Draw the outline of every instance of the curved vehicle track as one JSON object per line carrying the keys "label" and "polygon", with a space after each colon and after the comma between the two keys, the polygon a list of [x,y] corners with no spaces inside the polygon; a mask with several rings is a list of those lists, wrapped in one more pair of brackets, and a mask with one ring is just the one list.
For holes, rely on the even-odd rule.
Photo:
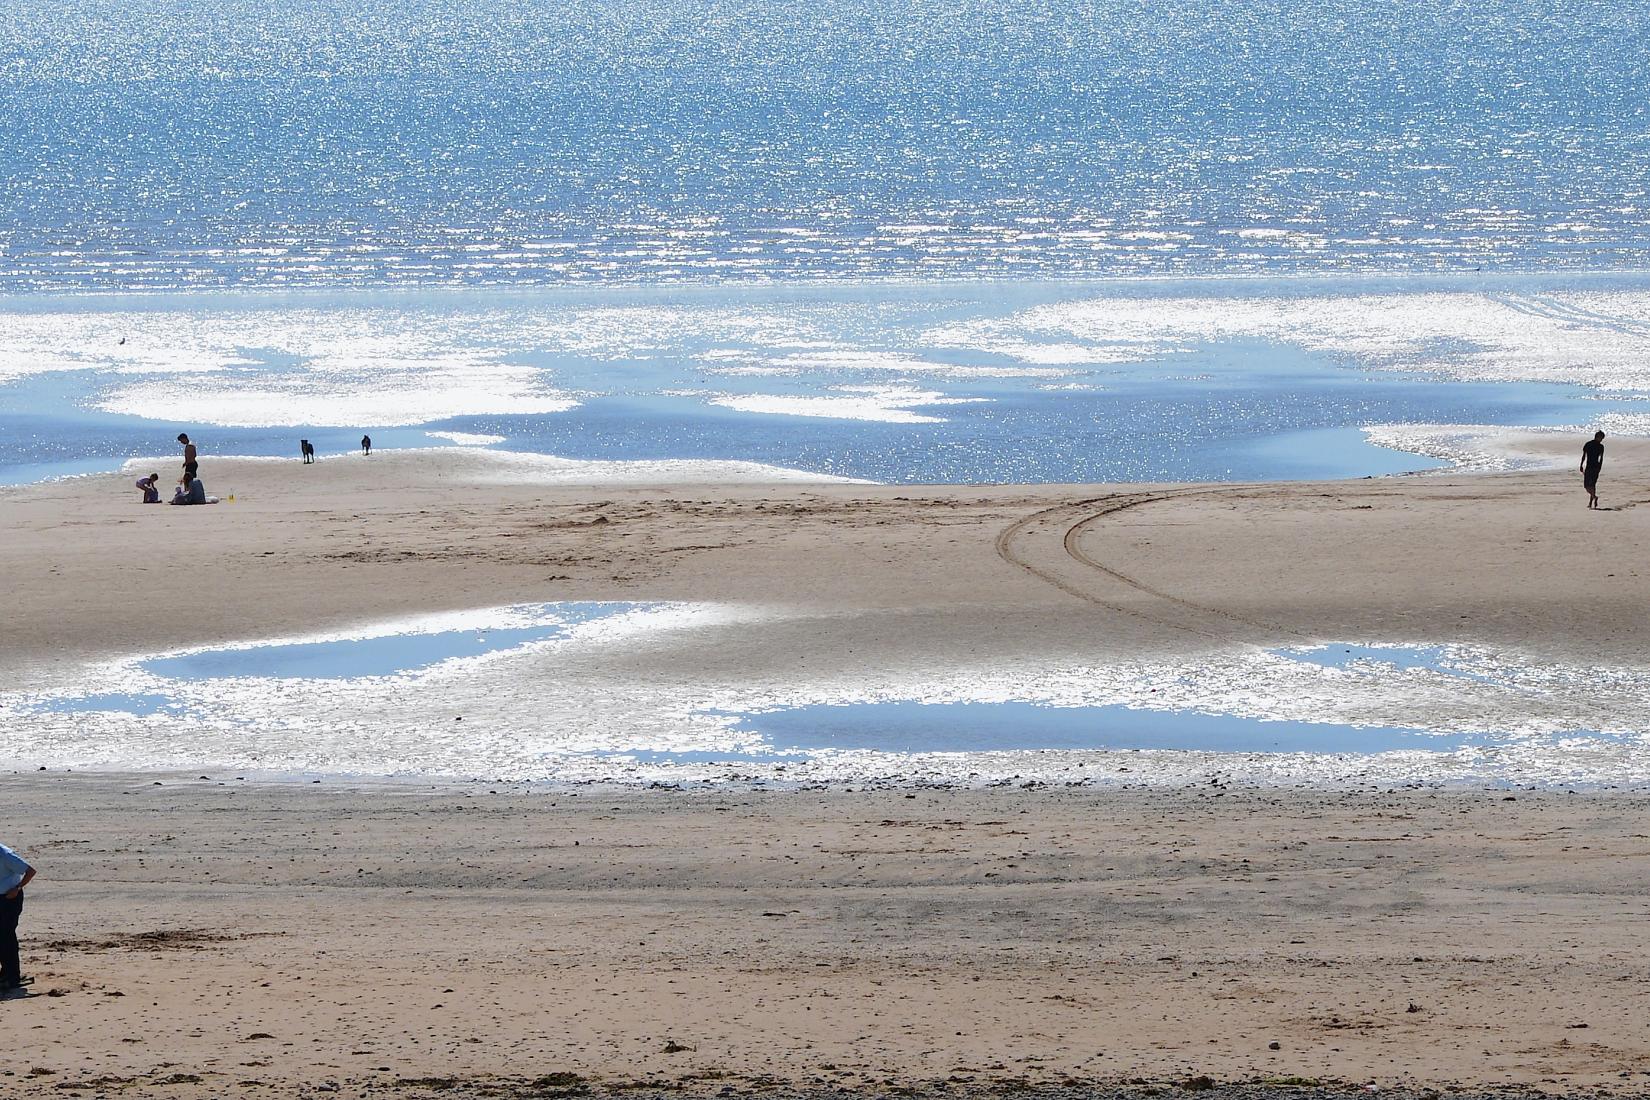
{"label": "curved vehicle track", "polygon": [[[1219,486],[1130,493],[1120,492],[1057,505],[1026,515],[1003,528],[994,542],[1000,558],[1075,598],[1144,621],[1213,640],[1228,641],[1233,626],[1310,640],[1307,635],[1280,625],[1189,601],[1132,577],[1081,549],[1081,535],[1109,516],[1145,505],[1180,498],[1243,492],[1248,486]],[[1103,576],[1120,586],[1157,599],[1192,616],[1217,620],[1212,625],[1133,607],[1109,599],[1089,581]],[[1063,527],[1060,539],[1061,555],[1054,555],[1045,547],[1039,555],[1031,544],[1041,526]],[[1068,562],[1083,567],[1076,575],[1061,576],[1057,567]]]}

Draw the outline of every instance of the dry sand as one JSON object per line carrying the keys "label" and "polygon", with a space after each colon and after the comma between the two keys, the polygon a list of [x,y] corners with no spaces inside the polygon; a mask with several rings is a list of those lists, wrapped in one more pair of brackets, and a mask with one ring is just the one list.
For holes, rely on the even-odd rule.
{"label": "dry sand", "polygon": [[37,996],[0,1005],[0,1035],[11,1074],[0,1088],[50,1094],[64,1082],[199,1075],[187,1095],[262,1094],[335,1079],[352,1091],[402,1078],[488,1079],[572,1072],[606,1084],[692,1078],[711,1088],[763,1080],[875,1090],[955,1078],[975,1086],[1021,1081],[1315,1078],[1359,1082],[1603,1088],[1642,1096],[1650,1077],[1644,938],[1650,799],[1527,794],[975,791],[822,793],[646,792],[236,784],[232,776],[10,778],[6,831],[27,841],[41,875],[29,892],[25,959]]}
{"label": "dry sand", "polygon": [[[64,1095],[56,1086],[94,1080],[158,1095],[300,1094],[331,1079],[352,1095],[400,1079],[453,1079],[465,1088],[564,1071],[616,1085],[655,1078],[715,1090],[757,1079],[868,1091],[956,1077],[959,1088],[1075,1080],[1312,1078],[1646,1093],[1645,877],[1650,803],[1634,796],[1435,793],[960,791],[750,794],[344,784],[254,786],[213,777],[8,776],[4,836],[41,865],[23,926],[36,997],[0,1005],[8,1095]],[[945,488],[775,485],[596,488],[535,484],[483,455],[386,454],[314,465],[205,461],[212,490],[238,499],[212,508],[139,507],[124,478],[91,478],[0,492],[0,569],[9,580],[0,672],[14,688],[60,683],[88,659],[140,649],[276,635],[410,612],[562,599],[742,600],[797,609],[736,654],[694,654],[697,662],[869,661],[914,650],[931,658],[1187,652],[1313,638],[1440,637],[1521,647],[1559,659],[1644,660],[1650,490],[1626,476],[1636,452],[1615,446],[1604,484],[1607,512],[1587,513],[1573,473],[1418,477],[1312,485]]]}

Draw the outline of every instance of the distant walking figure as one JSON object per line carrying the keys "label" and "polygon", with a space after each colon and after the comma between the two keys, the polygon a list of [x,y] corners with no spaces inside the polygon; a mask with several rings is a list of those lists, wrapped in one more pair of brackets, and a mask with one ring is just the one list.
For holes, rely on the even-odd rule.
{"label": "distant walking figure", "polygon": [[306,439],[300,439],[300,445],[302,460],[304,464],[311,464],[315,461],[314,454],[314,448],[310,441]]}
{"label": "distant walking figure", "polygon": [[362,449],[364,455],[370,455],[371,452],[372,442],[369,435],[363,435],[361,442]]}
{"label": "distant walking figure", "polygon": [[35,869],[13,850],[0,843],[0,999],[23,995],[24,980],[21,971],[19,946],[16,933],[24,902],[23,889],[35,876]]}
{"label": "distant walking figure", "polygon": [[198,470],[197,449],[186,433],[180,433],[177,438],[178,442],[183,445],[183,470],[186,480],[192,481],[196,478]]}
{"label": "distant walking figure", "polygon": [[1583,476],[1584,487],[1589,495],[1588,508],[1593,509],[1598,508],[1597,484],[1604,460],[1604,444],[1605,432],[1597,431],[1593,439],[1584,445],[1579,469]]}

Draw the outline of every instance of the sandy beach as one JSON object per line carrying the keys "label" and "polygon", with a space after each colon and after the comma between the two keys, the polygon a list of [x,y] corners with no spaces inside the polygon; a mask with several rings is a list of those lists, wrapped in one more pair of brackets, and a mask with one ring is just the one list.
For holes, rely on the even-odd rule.
{"label": "sandy beach", "polygon": [[[14,1096],[85,1088],[182,1096],[305,1095],[317,1088],[487,1093],[544,1079],[610,1088],[980,1089],[1214,1080],[1641,1094],[1650,1056],[1638,1023],[1647,989],[1638,950],[1650,803],[1630,792],[1250,789],[1217,776],[1173,789],[690,790],[337,779],[260,784],[233,770],[85,776],[42,758],[7,776],[7,836],[41,866],[24,915],[25,963],[37,994],[0,1011]],[[719,648],[645,643],[609,656],[616,677],[798,676],[812,664],[849,678],[894,660],[913,666],[1201,653],[1330,637],[1458,638],[1573,661],[1636,661],[1644,650],[1650,516],[1644,484],[1606,476],[1605,511],[1590,514],[1569,472],[1256,485],[919,487],[771,484],[576,486],[478,452],[445,451],[320,462],[218,461],[210,485],[236,502],[191,509],[137,506],[123,476],[85,478],[3,491],[0,564],[11,584],[0,671],[20,691],[58,687],[109,655],[315,631],[368,618],[536,600],[711,600],[781,609]],[[1635,468],[1633,444],[1611,451],[1619,469]]]}
{"label": "sandy beach", "polygon": [[330,1080],[351,1095],[421,1078],[467,1089],[561,1073],[610,1087],[655,1081],[699,1090],[838,1087],[881,1096],[900,1086],[995,1091],[1068,1082],[1305,1080],[1420,1087],[1520,1085],[1551,1092],[1643,1095],[1650,1056],[1640,1021],[1647,989],[1640,940],[1650,898],[1642,881],[1650,803],[1634,797],[1433,793],[943,791],[860,793],[637,792],[352,784],[249,786],[229,776],[8,777],[8,832],[28,839],[41,872],[27,902],[25,962],[37,996],[0,1007],[8,1095],[56,1095],[85,1081],[157,1095],[307,1095]]}
{"label": "sandy beach", "polygon": [[[1650,262],[1645,5],[1274,3],[673,2],[163,3],[45,0],[0,11],[0,832],[5,889],[39,871],[0,911],[0,1096],[178,1100],[1134,1100],[1206,1093],[1228,1100],[1623,1100],[1650,1096],[1650,475]],[[1594,433],[1607,439],[1596,511],[1577,468]]]}
{"label": "sandy beach", "polygon": [[121,653],[315,632],[373,617],[549,600],[690,600],[787,607],[794,614],[752,633],[749,647],[673,660],[730,661],[743,668],[808,659],[874,665],[896,651],[944,660],[962,651],[992,655],[1173,652],[1316,638],[1404,636],[1523,646],[1538,654],[1598,661],[1641,657],[1650,543],[1650,486],[1637,476],[1650,450],[1642,440],[1612,440],[1601,514],[1588,515],[1577,475],[1568,469],[1500,475],[1435,475],[1334,482],[1191,486],[884,486],[776,483],[576,485],[562,469],[473,449],[337,457],[308,467],[270,460],[218,460],[203,469],[212,492],[236,500],[207,508],[140,507],[125,475],[95,476],[0,490],[0,566],[9,580],[11,610],[0,648],[0,672],[15,690],[44,686],[79,662]]}

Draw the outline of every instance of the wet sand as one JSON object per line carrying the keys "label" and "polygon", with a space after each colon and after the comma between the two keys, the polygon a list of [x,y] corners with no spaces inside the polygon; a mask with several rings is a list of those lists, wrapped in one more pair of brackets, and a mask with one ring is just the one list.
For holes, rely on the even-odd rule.
{"label": "wet sand", "polygon": [[317,631],[370,619],[538,600],[712,600],[782,610],[743,650],[669,656],[685,675],[721,660],[760,670],[805,655],[814,662],[944,661],[1175,654],[1314,639],[1427,639],[1514,646],[1554,660],[1639,662],[1650,639],[1641,611],[1650,597],[1650,481],[1633,475],[1650,455],[1644,441],[1613,442],[1601,513],[1588,513],[1577,476],[1565,469],[1506,475],[1434,475],[1341,482],[1200,486],[559,485],[536,482],[534,466],[479,451],[392,452],[317,463],[214,460],[211,491],[237,500],[204,508],[141,507],[125,476],[92,477],[0,491],[0,562],[11,604],[0,646],[0,674],[14,690],[47,689],[100,657]]}

